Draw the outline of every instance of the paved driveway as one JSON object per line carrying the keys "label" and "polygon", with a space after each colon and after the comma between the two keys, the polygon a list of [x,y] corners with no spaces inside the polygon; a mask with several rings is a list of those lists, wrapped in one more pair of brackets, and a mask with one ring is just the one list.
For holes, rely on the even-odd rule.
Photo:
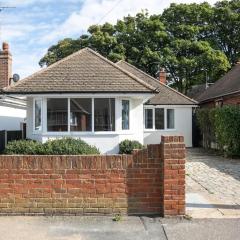
{"label": "paved driveway", "polygon": [[186,168],[187,178],[187,210],[189,214],[194,216],[198,213],[202,213],[204,217],[219,217],[223,216],[234,217],[240,217],[240,159],[228,159],[208,153],[202,149],[189,149],[188,151]]}

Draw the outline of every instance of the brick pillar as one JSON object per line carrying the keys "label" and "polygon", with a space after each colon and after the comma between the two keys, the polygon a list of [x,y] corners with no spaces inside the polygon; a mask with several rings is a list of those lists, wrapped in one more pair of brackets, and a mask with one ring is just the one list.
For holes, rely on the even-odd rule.
{"label": "brick pillar", "polygon": [[5,88],[3,87],[8,87],[9,85],[10,78],[12,78],[12,56],[9,50],[9,46],[7,43],[3,43],[2,48],[2,50],[0,50],[0,89]]}
{"label": "brick pillar", "polygon": [[161,136],[161,150],[163,165],[163,216],[184,215],[185,213],[185,158],[186,152],[185,148],[184,139],[182,136]]}

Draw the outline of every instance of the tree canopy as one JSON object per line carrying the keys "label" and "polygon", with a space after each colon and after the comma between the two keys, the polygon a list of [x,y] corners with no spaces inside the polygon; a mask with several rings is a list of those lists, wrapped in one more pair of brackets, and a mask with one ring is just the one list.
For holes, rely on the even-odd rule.
{"label": "tree canopy", "polygon": [[65,57],[85,47],[89,47],[111,60],[115,62],[122,59],[132,64],[155,77],[160,67],[164,67],[169,74],[169,84],[184,93],[194,85],[204,83],[207,75],[212,82],[216,80],[233,65],[237,62],[240,57],[240,0],[224,1],[218,2],[213,7],[207,3],[195,4],[171,4],[169,8],[165,9],[163,13],[158,15],[151,15],[146,11],[139,13],[135,16],[127,16],[120,20],[115,24],[105,23],[101,25],[93,25],[89,27],[88,33],[82,35],[76,39],[67,38],[60,41],[55,45],[51,46],[46,54],[38,63],[42,66],[48,66]]}

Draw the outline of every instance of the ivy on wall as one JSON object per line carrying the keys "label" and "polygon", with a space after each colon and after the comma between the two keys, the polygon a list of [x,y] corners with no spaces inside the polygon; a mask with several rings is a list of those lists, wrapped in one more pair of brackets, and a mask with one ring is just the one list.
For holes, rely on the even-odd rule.
{"label": "ivy on wall", "polygon": [[199,126],[203,135],[203,147],[207,148],[211,148],[211,143],[215,142],[221,152],[228,156],[240,156],[240,106],[225,106],[221,108],[205,109],[199,109],[197,112],[197,118]]}

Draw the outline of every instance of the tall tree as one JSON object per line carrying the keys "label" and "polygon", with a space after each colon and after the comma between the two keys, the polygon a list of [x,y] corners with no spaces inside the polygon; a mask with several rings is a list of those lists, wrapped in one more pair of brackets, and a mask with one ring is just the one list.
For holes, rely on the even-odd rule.
{"label": "tall tree", "polygon": [[[218,22],[216,18],[218,11],[228,8],[228,3],[221,3],[225,6],[220,8],[220,3],[213,7],[206,3],[200,4],[173,4],[160,15],[149,15],[147,11],[139,13],[135,16],[128,16],[119,21],[114,25],[108,23],[90,26],[87,34],[81,36],[77,39],[65,39],[50,47],[46,55],[40,61],[40,66],[49,65],[78,50],[85,47],[89,47],[97,51],[114,62],[124,59],[139,68],[155,77],[160,67],[165,67],[170,74],[171,78],[171,84],[180,91],[185,93],[192,85],[205,82],[206,74],[214,81],[224,72],[229,68],[229,64],[226,54],[232,64],[237,59],[238,51],[237,49],[238,35],[236,40],[232,41],[232,45],[227,41],[229,34],[226,29],[223,35],[222,20]],[[237,31],[239,27],[236,19],[233,28]],[[231,55],[225,50],[231,48]],[[234,0],[232,1],[239,2],[240,0]],[[219,26],[214,26],[219,23]]]}

